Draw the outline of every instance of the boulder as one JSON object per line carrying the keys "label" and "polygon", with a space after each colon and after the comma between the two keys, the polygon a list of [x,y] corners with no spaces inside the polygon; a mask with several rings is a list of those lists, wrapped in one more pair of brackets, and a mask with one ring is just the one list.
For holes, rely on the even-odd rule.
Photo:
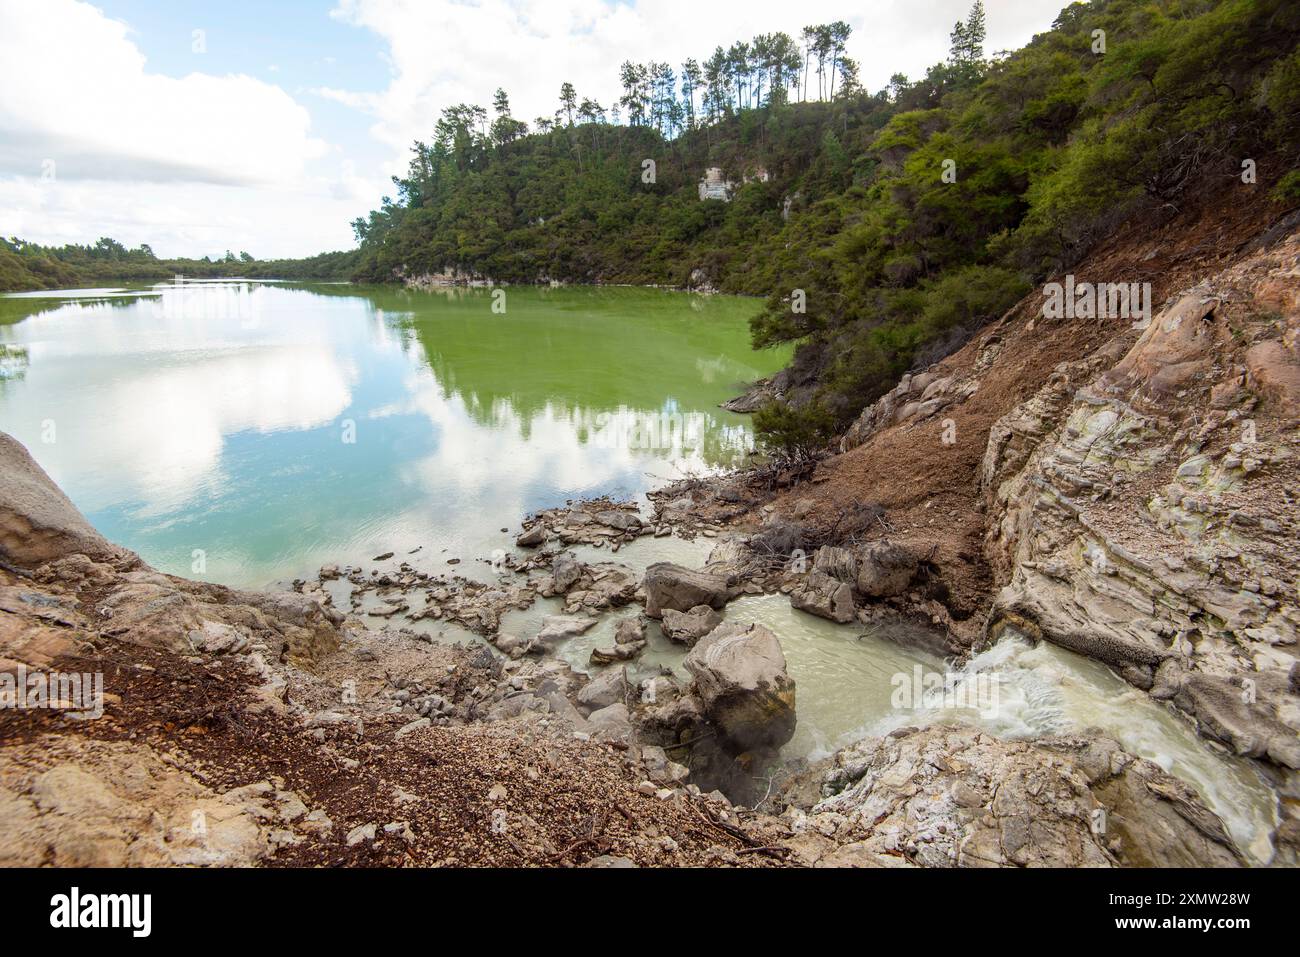
{"label": "boulder", "polygon": [[814,553],[813,570],[824,573],[839,581],[852,585],[856,584],[858,573],[858,558],[851,549],[832,546],[822,546]]}
{"label": "boulder", "polygon": [[880,542],[865,546],[858,560],[857,589],[863,596],[873,598],[884,598],[898,595],[907,589],[918,571],[920,563],[917,557],[906,547],[889,542]]}
{"label": "boulder", "polygon": [[632,733],[632,727],[627,707],[622,701],[594,710],[587,718],[587,724],[598,737],[605,740],[628,740]]}
{"label": "boulder", "polygon": [[545,542],[547,530],[544,523],[539,522],[531,528],[521,534],[516,540],[516,546],[524,548],[532,548],[540,546]]}
{"label": "boulder", "polygon": [[639,516],[632,511],[611,509],[597,512],[595,516],[596,520],[604,526],[622,531],[634,531],[639,530],[643,523]]}
{"label": "boulder", "polygon": [[698,642],[684,660],[684,665],[693,678],[691,694],[699,700],[702,714],[717,730],[722,740],[738,753],[778,748],[792,738],[795,728],[795,682],[787,674],[785,658],[776,635],[762,624],[724,623]]}
{"label": "boulder", "polygon": [[614,704],[623,702],[627,694],[629,686],[625,667],[607,669],[588,683],[577,695],[577,703],[581,706],[594,710],[602,709]]}
{"label": "boulder", "polygon": [[536,637],[536,641],[540,644],[549,646],[571,637],[583,634],[596,624],[596,619],[587,617],[565,616],[556,616],[543,617],[542,629]]}
{"label": "boulder", "polygon": [[617,624],[613,645],[593,649],[590,656],[590,663],[594,665],[604,665],[616,662],[632,660],[643,651],[647,644],[645,637],[646,626],[643,618],[637,616],[623,619]]}
{"label": "boulder", "polygon": [[578,581],[581,577],[583,572],[583,565],[571,554],[566,552],[558,555],[554,560],[552,566],[552,573],[554,584],[554,591],[559,594],[563,594],[569,591]]}
{"label": "boulder", "polygon": [[647,646],[645,641],[625,643],[593,649],[588,661],[593,665],[600,666],[634,659]]}
{"label": "boulder", "polygon": [[0,432],[0,485],[4,486],[0,499],[0,560],[18,567],[34,567],[66,555],[83,554],[95,560],[110,560],[131,554],[111,544],[97,532],[28,452],[24,446],[10,435]]}
{"label": "boulder", "polygon": [[789,592],[790,603],[793,607],[841,624],[853,621],[856,612],[851,585],[841,581],[826,573],[814,570],[799,578]]}
{"label": "boulder", "polygon": [[698,605],[686,613],[670,609],[663,611],[662,628],[664,633],[670,640],[691,646],[723,622],[722,615],[707,605]]}
{"label": "boulder", "polygon": [[615,642],[620,645],[634,644],[645,641],[646,624],[639,616],[634,618],[626,618],[618,623],[615,633]]}
{"label": "boulder", "polygon": [[655,563],[647,569],[644,580],[644,587],[646,595],[646,613],[649,617],[659,619],[665,610],[687,611],[699,605],[706,605],[716,609],[724,606],[728,597],[728,582],[725,576],[703,571],[694,570],[670,563]]}
{"label": "boulder", "polygon": [[580,576],[571,582],[565,577],[565,587],[560,589],[560,574],[556,574],[556,591],[566,591],[566,612],[572,614],[584,609],[596,610],[626,605],[634,601],[639,582],[635,573],[625,566],[609,563],[587,566],[579,564]]}

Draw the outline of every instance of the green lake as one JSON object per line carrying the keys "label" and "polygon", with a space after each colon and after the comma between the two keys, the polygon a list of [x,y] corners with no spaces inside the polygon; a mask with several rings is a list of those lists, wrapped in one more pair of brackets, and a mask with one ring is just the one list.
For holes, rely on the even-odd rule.
{"label": "green lake", "polygon": [[325,563],[360,563],[389,550],[434,570],[453,555],[468,563],[509,545],[523,515],[594,494],[633,498],[662,481],[740,463],[753,443],[748,419],[717,407],[749,381],[780,369],[789,352],[750,349],[747,322],[760,306],[755,300],[640,289],[452,289],[423,292],[391,288],[221,282],[168,284],[143,290],[75,290],[0,297],[0,428],[18,437],[103,534],[165,571],[251,588],[310,574]]}

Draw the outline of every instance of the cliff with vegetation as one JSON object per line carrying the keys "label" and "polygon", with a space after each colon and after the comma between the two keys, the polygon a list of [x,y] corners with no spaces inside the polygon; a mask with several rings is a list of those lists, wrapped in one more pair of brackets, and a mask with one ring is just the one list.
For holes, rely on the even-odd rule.
{"label": "cliff with vegetation", "polygon": [[[761,37],[682,66],[680,92],[667,64],[624,64],[620,123],[566,84],[557,116],[528,126],[510,117],[508,97],[499,92],[493,124],[487,110],[466,104],[446,110],[430,144],[416,142],[408,175],[397,180],[397,197],[354,225],[362,248],[355,278],[381,282],[427,275],[477,277],[506,282],[618,282],[693,286],[764,297],[767,304],[752,326],[756,345],[798,342],[797,360],[779,389],[786,401],[760,411],[757,425],[773,444],[794,448],[819,444],[837,434],[910,368],[949,354],[1031,288],[1076,263],[1118,224],[1137,216],[1164,223],[1199,192],[1251,186],[1285,211],[1300,201],[1300,54],[1300,10],[1283,0],[1094,0],[1065,7],[1052,29],[1013,53],[985,54],[982,7],[953,30],[951,56],[914,82],[897,75],[887,89],[868,93],[856,82],[856,67],[837,52],[844,26],[809,27],[802,46],[781,35]],[[714,166],[733,184],[730,202],[700,199],[699,181]]]}

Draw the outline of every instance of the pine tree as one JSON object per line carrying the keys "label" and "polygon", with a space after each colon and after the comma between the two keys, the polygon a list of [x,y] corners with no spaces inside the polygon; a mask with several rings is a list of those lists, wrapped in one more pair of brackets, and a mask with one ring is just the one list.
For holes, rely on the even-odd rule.
{"label": "pine tree", "polygon": [[568,125],[572,126],[574,121],[574,114],[577,104],[577,98],[576,91],[572,83],[566,81],[562,85],[560,93],[561,109],[566,114],[568,121]]}
{"label": "pine tree", "polygon": [[973,63],[983,60],[983,44],[986,37],[986,20],[984,6],[982,0],[975,0],[967,19],[965,26],[968,60]]}

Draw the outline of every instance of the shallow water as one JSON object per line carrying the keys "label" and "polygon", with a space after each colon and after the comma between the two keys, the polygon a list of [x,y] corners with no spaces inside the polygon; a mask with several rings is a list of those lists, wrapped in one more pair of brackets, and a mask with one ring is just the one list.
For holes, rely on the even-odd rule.
{"label": "shallow water", "polygon": [[[724,620],[763,623],[778,635],[797,689],[797,729],[782,756],[815,760],[864,737],[885,734],[896,728],[950,721],[972,724],[1004,738],[1025,738],[1101,728],[1131,753],[1148,758],[1193,786],[1207,804],[1221,816],[1238,847],[1256,863],[1266,863],[1272,852],[1270,833],[1278,825],[1276,798],[1251,762],[1229,755],[1200,737],[1189,722],[1114,674],[1104,665],[1047,643],[1036,645],[1010,635],[957,670],[926,648],[924,629],[899,619],[866,626],[836,624],[793,609],[784,595],[741,597],[725,607]],[[680,665],[687,649],[664,638],[656,623],[648,629],[649,646],[631,669],[634,680],[665,666],[682,678],[689,677]],[[702,565],[712,542],[678,543],[672,556],[653,552],[659,541],[641,539],[614,557],[638,569],[657,559]],[[591,649],[612,644],[618,618],[639,612],[639,606],[605,619],[588,633],[563,644],[558,653],[578,670],[588,670]],[[560,613],[560,603],[554,600],[508,616],[502,630],[525,634],[538,629],[543,616]],[[925,684],[950,675],[952,693],[924,696]],[[923,695],[905,694],[920,686]],[[594,561],[600,552],[580,556]]]}

